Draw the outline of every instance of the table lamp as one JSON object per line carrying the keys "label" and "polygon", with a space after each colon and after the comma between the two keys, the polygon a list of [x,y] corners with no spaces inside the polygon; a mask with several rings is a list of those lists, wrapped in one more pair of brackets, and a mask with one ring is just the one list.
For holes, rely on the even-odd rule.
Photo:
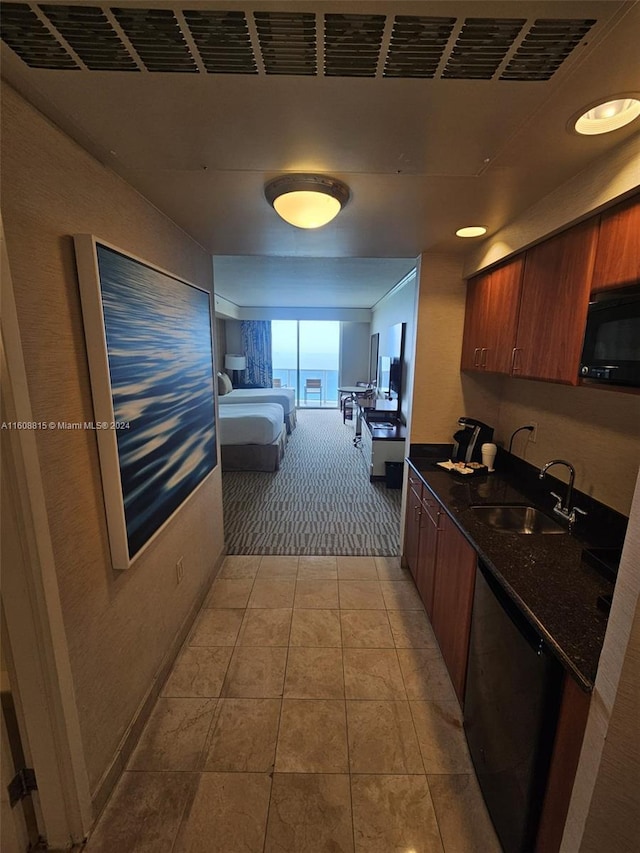
{"label": "table lamp", "polygon": [[234,354],[225,354],[225,369],[233,371],[233,386],[237,388],[240,383],[238,376],[239,372],[245,371],[246,367],[246,358],[244,355]]}

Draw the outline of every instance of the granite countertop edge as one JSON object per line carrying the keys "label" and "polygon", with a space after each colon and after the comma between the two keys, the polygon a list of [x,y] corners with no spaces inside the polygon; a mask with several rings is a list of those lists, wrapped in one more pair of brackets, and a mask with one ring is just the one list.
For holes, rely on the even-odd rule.
{"label": "granite countertop edge", "polygon": [[582,560],[583,545],[567,533],[555,535],[525,535],[492,530],[477,520],[469,510],[472,505],[499,503],[536,504],[535,500],[511,480],[497,472],[466,479],[436,468],[433,458],[411,457],[406,460],[438,500],[487,568],[562,665],[585,692],[592,692],[608,616],[596,608],[598,595],[611,594],[614,585]]}

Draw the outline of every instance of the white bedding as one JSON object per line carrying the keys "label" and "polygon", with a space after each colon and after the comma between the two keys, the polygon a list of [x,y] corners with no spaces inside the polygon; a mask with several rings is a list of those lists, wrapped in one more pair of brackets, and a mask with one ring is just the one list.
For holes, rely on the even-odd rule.
{"label": "white bedding", "polygon": [[235,389],[229,393],[219,397],[219,401],[222,406],[228,404],[273,403],[278,403],[283,407],[285,416],[288,416],[295,408],[295,391],[291,388],[282,388],[278,389],[270,388],[259,388],[255,389]]}
{"label": "white bedding", "polygon": [[[278,403],[237,404],[232,406],[219,406],[219,432],[221,445],[241,445],[252,444],[265,445],[274,443],[278,440],[283,430],[285,413],[282,405]],[[219,399],[224,400],[228,395]]]}

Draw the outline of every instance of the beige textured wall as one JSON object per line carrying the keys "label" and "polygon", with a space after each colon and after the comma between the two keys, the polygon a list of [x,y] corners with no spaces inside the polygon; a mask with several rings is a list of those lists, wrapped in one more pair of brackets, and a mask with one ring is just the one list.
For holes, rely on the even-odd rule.
{"label": "beige textured wall", "polygon": [[[554,458],[564,458],[576,467],[575,487],[624,514],[629,513],[640,460],[640,395],[582,387],[575,388],[529,380],[506,379],[504,383],[499,416],[497,439],[506,445],[513,430],[532,421],[538,421],[537,442],[528,442],[528,433],[520,433],[514,438],[513,452],[537,467]],[[561,479],[567,479],[561,466],[549,473]]]}
{"label": "beige textured wall", "polygon": [[[37,440],[88,771],[93,791],[108,767],[120,741],[182,623],[208,579],[223,548],[221,482],[218,466],[128,572],[116,573],[111,570],[95,433],[88,431],[49,431],[38,433]],[[34,111],[11,88],[3,86],[2,208],[34,418],[46,421],[92,421],[92,404],[72,240],[73,233],[91,233],[203,287],[212,287],[212,269],[209,255],[126,184]],[[176,585],[175,562],[182,555],[186,572],[181,586]]]}
{"label": "beige textured wall", "polygon": [[411,418],[411,443],[449,443],[457,427],[457,419],[463,415],[476,418],[492,425],[497,424],[499,396],[503,381],[501,377],[461,375],[460,364],[466,293],[466,285],[462,278],[462,261],[449,256],[424,253],[420,259],[419,272],[419,293],[416,340],[415,374]]}
{"label": "beige textured wall", "polygon": [[617,200],[621,196],[630,194],[636,190],[640,183],[640,151],[637,135],[625,141],[547,195],[500,231],[483,241],[466,257],[464,274],[465,278],[537,242]]}

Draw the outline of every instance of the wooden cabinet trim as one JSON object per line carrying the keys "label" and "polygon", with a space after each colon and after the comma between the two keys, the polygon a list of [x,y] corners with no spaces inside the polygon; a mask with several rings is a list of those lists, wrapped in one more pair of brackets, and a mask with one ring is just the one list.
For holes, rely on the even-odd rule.
{"label": "wooden cabinet trim", "polygon": [[640,195],[636,195],[601,213],[597,248],[592,283],[592,293],[618,288],[640,281]]}
{"label": "wooden cabinet trim", "polygon": [[597,221],[588,220],[534,247],[526,253],[516,347],[518,351],[520,369],[518,375],[525,378],[553,381],[563,384],[577,385],[579,378],[579,364],[584,335],[597,237]]}
{"label": "wooden cabinet trim", "polygon": [[587,721],[591,695],[583,691],[570,676],[566,673],[563,688],[563,693],[547,785],[536,843],[536,853],[556,853],[560,848]]}

